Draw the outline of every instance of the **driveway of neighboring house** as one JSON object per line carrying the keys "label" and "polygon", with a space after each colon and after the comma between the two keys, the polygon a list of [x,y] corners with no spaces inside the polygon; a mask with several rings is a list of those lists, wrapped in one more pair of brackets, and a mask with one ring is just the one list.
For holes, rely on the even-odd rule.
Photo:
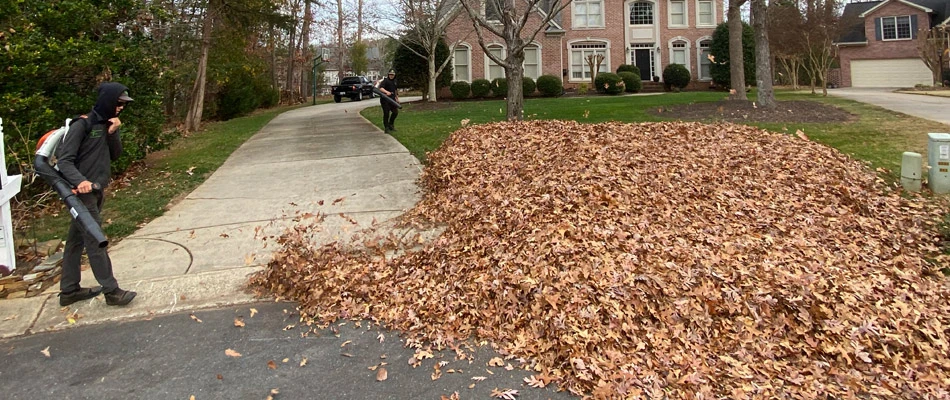
{"label": "driveway of neighboring house", "polygon": [[898,88],[838,88],[829,90],[828,93],[832,95],[874,105],[894,111],[950,125],[950,97],[935,96],[901,93],[893,92]]}

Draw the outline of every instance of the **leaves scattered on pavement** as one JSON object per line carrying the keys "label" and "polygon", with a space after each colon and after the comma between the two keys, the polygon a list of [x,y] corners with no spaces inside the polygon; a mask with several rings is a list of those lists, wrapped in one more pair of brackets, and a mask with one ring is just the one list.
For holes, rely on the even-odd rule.
{"label": "leaves scattered on pavement", "polygon": [[[950,286],[938,271],[937,225],[947,203],[893,190],[860,163],[835,150],[800,138],[733,124],[666,123],[589,125],[552,120],[470,126],[455,132],[429,160],[420,180],[425,196],[404,218],[408,227],[441,229],[433,241],[392,233],[382,238],[335,242],[317,247],[310,238],[319,227],[300,224],[276,240],[281,247],[263,272],[251,279],[259,288],[299,302],[303,319],[328,324],[338,319],[373,318],[416,339],[451,347],[471,338],[492,341],[504,355],[524,359],[537,374],[530,386],[553,382],[574,393],[606,398],[876,397],[947,398],[950,379]],[[408,362],[416,367],[426,357],[421,348]]]}

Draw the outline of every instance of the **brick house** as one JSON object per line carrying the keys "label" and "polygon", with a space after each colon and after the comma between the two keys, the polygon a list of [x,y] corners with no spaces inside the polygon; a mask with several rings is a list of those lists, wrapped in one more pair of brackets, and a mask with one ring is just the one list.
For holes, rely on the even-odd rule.
{"label": "brick house", "polygon": [[[661,77],[663,68],[670,63],[683,64],[689,69],[694,82],[710,82],[711,78],[707,56],[715,28],[723,19],[723,0],[573,0],[569,6],[540,32],[525,52],[525,76],[536,80],[541,75],[553,75],[561,78],[565,88],[571,89],[590,81],[590,72],[584,58],[591,54],[601,54],[605,57],[599,72],[614,72],[620,64],[630,64],[639,67],[642,79],[647,81],[656,76]],[[468,15],[462,11],[451,24],[446,34],[446,42],[451,43],[460,40],[453,57],[454,81],[468,81],[481,78],[490,80],[504,76],[504,70],[488,58],[479,44]],[[491,51],[499,55],[505,55],[504,40],[484,31]],[[532,32],[542,20],[537,11],[529,21],[525,32]]]}
{"label": "brick house", "polygon": [[840,84],[844,87],[912,87],[917,84],[931,85],[933,81],[931,72],[920,58],[917,50],[920,30],[942,25],[946,27],[950,21],[950,0],[882,0],[884,1],[856,2],[845,5],[841,19],[842,34],[836,43],[840,65]]}

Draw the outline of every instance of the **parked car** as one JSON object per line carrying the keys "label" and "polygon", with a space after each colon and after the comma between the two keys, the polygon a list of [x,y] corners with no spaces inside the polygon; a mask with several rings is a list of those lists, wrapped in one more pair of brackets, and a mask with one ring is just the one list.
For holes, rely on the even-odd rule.
{"label": "parked car", "polygon": [[343,97],[347,97],[354,101],[360,101],[364,98],[371,98],[375,97],[373,90],[374,83],[364,76],[343,77],[339,85],[335,85],[331,87],[331,92],[336,103],[340,103]]}

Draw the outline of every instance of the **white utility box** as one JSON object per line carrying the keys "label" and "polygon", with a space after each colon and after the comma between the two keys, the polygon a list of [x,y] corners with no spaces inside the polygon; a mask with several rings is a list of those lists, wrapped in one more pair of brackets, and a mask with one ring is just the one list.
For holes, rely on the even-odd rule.
{"label": "white utility box", "polygon": [[922,186],[922,155],[915,152],[904,152],[903,154],[901,168],[901,184],[903,188],[909,191],[916,192],[920,191]]}
{"label": "white utility box", "polygon": [[928,133],[928,164],[930,168],[928,179],[928,185],[934,193],[950,193],[950,133]]}

